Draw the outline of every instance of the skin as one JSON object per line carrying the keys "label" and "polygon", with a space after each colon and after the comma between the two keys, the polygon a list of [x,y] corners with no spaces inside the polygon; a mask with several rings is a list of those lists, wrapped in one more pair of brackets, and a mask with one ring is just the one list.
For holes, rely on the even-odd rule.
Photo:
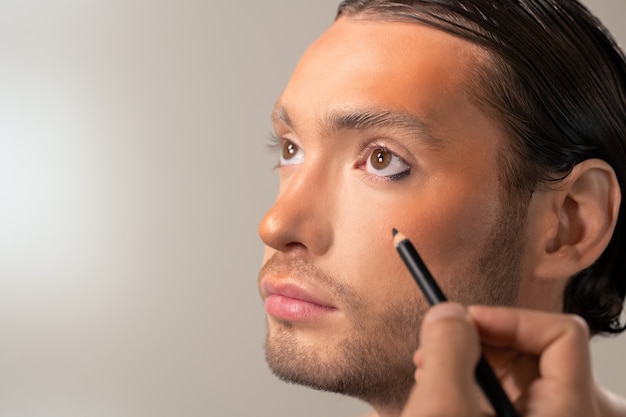
{"label": "skin", "polygon": [[626,402],[594,386],[587,340],[590,333],[584,321],[579,317],[526,310],[496,307],[472,306],[467,309],[457,304],[443,303],[428,311],[421,328],[422,345],[413,358],[417,367],[416,378],[417,383],[403,412],[402,417],[416,417],[433,415],[474,416],[484,415],[487,409],[479,400],[473,380],[473,370],[481,348],[480,341],[503,350],[513,350],[521,357],[536,362],[534,369],[536,377],[524,387],[522,395],[518,398],[517,407],[524,416],[545,416],[558,417],[595,416],[616,417],[626,415]]}
{"label": "skin", "polygon": [[[467,69],[486,58],[475,46],[434,29],[415,24],[339,19],[306,51],[275,107],[273,121],[282,157],[279,165],[280,185],[277,200],[259,225],[259,234],[266,245],[264,265],[259,275],[259,290],[268,311],[267,361],[274,372],[286,380],[356,396],[370,402],[380,416],[399,416],[414,383],[413,353],[417,349],[420,319],[427,305],[393,247],[391,233],[393,226],[411,239],[449,298],[466,304],[506,304],[558,312],[564,280],[599,254],[603,247],[585,254],[585,258],[564,266],[542,256],[547,246],[557,259],[567,259],[560,219],[573,219],[580,213],[555,212],[555,197],[566,194],[537,192],[521,209],[503,197],[497,156],[507,148],[501,127],[476,105],[467,86]],[[394,123],[365,127],[346,122],[346,115],[369,113],[394,115]],[[371,156],[382,149],[385,157],[392,157],[390,165],[371,163]],[[556,279],[544,279],[558,269]],[[510,354],[504,361],[510,367]]]}
{"label": "skin", "polygon": [[[537,312],[526,311],[522,312],[501,308],[489,310],[479,307],[473,307],[468,311],[458,305],[451,304],[434,307],[425,318],[422,329],[423,340],[421,348],[414,357],[419,371],[415,374],[418,383],[405,410],[404,416],[428,415],[433,410],[448,410],[451,415],[480,415],[482,406],[474,392],[473,377],[473,367],[480,351],[480,331],[484,341],[502,348],[509,347],[525,352],[529,357],[541,357],[536,368],[540,376],[527,386],[518,401],[518,407],[527,416],[600,416],[599,406],[593,395],[594,388],[587,343],[588,329],[582,320],[563,315],[556,317]],[[440,396],[424,401],[444,387],[448,394],[447,402]],[[562,365],[574,362],[576,367]]]}

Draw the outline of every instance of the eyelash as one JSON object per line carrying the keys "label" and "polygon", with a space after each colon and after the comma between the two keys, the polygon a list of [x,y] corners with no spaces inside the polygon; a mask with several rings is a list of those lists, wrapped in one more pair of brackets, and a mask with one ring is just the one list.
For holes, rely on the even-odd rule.
{"label": "eyelash", "polygon": [[279,137],[274,133],[270,133],[267,138],[267,147],[271,153],[277,153],[281,151],[282,139]]}
{"label": "eyelash", "polygon": [[[286,139],[280,137],[275,133],[273,132],[268,135],[267,140],[267,145],[266,143],[267,148],[271,154],[275,156],[279,156],[282,152],[282,148]],[[281,167],[280,158],[279,161],[274,165],[274,169],[277,169]]]}

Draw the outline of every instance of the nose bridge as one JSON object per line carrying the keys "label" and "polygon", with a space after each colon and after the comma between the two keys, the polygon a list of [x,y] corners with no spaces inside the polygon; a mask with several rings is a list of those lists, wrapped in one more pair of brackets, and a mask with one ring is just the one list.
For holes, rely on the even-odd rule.
{"label": "nose bridge", "polygon": [[259,226],[259,233],[263,241],[269,246],[279,251],[295,244],[306,247],[311,254],[318,256],[323,254],[330,248],[333,238],[333,227],[334,199],[333,182],[330,171],[321,163],[310,161],[296,168],[286,179],[281,180],[278,196],[274,204],[266,214]]}

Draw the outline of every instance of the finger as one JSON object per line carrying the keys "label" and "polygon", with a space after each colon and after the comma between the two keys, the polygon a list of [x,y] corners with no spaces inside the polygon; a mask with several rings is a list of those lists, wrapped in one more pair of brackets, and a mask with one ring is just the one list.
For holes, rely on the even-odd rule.
{"label": "finger", "polygon": [[480,352],[478,334],[464,308],[457,304],[449,303],[442,303],[430,308],[423,320],[420,336],[420,352],[414,356],[419,365],[419,381],[407,405],[405,415],[409,416],[452,415],[456,416],[475,415],[479,412],[479,398],[476,394],[476,386],[474,380],[474,371]]}
{"label": "finger", "polygon": [[[541,356],[540,369],[542,376],[553,376],[561,380],[575,381],[583,378],[587,379],[591,377],[589,353],[589,331],[584,321],[577,316],[499,307],[472,306],[468,310],[480,333],[481,340],[487,344],[498,347],[508,347],[520,352]],[[550,366],[574,362],[580,366]]]}
{"label": "finger", "polygon": [[594,414],[593,387],[588,339],[589,331],[583,320],[576,316],[517,309],[473,306],[467,310],[474,321],[484,343],[499,347],[510,348],[521,353],[532,355],[538,359],[539,379],[528,388],[528,398],[534,399],[526,405],[529,412],[541,410],[542,415],[551,408],[558,415],[565,415],[569,412],[574,414],[583,412],[590,415]]}

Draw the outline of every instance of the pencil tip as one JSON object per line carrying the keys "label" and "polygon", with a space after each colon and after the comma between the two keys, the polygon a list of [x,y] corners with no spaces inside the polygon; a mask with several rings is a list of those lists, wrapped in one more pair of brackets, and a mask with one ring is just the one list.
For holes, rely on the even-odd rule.
{"label": "pencil tip", "polygon": [[392,229],[392,233],[394,237],[395,237],[398,232],[398,231],[395,227]]}

